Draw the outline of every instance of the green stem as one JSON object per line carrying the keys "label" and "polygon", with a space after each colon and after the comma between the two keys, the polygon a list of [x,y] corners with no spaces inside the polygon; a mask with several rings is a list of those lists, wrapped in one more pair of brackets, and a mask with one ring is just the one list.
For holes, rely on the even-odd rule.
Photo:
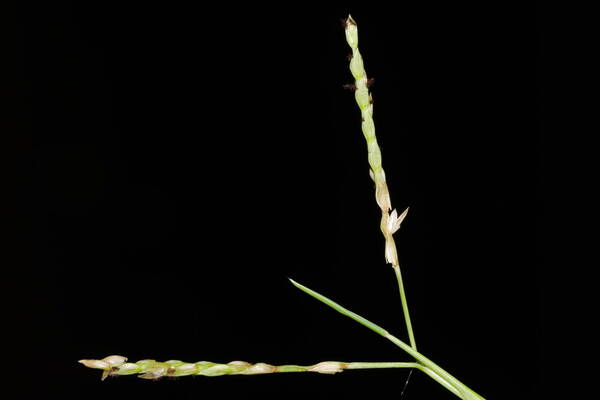
{"label": "green stem", "polygon": [[458,389],[462,393],[464,400],[477,399],[484,400],[484,398],[479,395],[457,379],[426,357],[412,348],[407,344],[389,333],[382,335],[405,351],[418,361],[418,362],[427,367]]}
{"label": "green stem", "polygon": [[399,266],[393,266],[394,271],[397,279],[399,290],[403,311],[404,316],[407,329],[411,346],[415,350],[417,350],[416,342],[414,336],[411,320],[407,303],[406,295],[404,287],[403,282],[401,271]]}
{"label": "green stem", "polygon": [[351,363],[346,363],[345,369],[364,369],[387,368],[417,368],[435,380],[458,397],[461,397],[460,393],[457,389],[434,372],[428,368],[418,363],[412,362],[353,362]]}
{"label": "green stem", "polygon": [[103,371],[102,380],[110,376],[137,375],[141,378],[155,380],[164,377],[178,377],[196,375],[211,377],[226,375],[247,375],[300,372],[312,372],[324,374],[332,374],[352,369],[412,368],[418,368],[426,373],[456,394],[456,390],[439,376],[420,364],[413,362],[352,362],[324,361],[317,364],[307,366],[295,365],[282,365],[276,366],[264,363],[251,364],[243,361],[234,361],[226,364],[204,361],[189,363],[178,360],[172,360],[161,362],[146,359],[135,362],[127,362],[127,358],[119,355],[113,355],[100,359],[85,359],[78,361],[88,368],[99,369]]}
{"label": "green stem", "polygon": [[428,368],[446,382],[460,392],[460,396],[465,400],[484,400],[484,398],[472,390],[453,376],[436,364],[404,342],[392,335],[383,328],[359,315],[347,309],[324,296],[290,279],[293,285],[304,292],[336,310],[340,313],[347,316],[352,319],[386,338],[391,341],[418,361],[418,363]]}
{"label": "green stem", "polygon": [[417,367],[416,363],[412,362],[351,362],[349,363],[345,363],[345,369],[367,369],[390,368],[415,368]]}

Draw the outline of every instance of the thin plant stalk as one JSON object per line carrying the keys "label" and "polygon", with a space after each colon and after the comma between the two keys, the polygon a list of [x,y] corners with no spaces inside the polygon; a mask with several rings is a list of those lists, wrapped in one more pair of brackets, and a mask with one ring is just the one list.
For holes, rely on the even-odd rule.
{"label": "thin plant stalk", "polygon": [[135,375],[144,379],[158,380],[164,377],[203,376],[211,377],[227,375],[254,375],[276,373],[307,372],[314,372],[324,374],[333,374],[345,370],[402,368],[419,369],[430,376],[459,397],[459,392],[452,386],[428,368],[418,363],[412,362],[350,362],[326,361],[307,366],[295,365],[284,365],[276,366],[264,363],[251,364],[243,361],[235,361],[225,364],[203,361],[192,363],[183,362],[178,360],[171,360],[163,362],[152,360],[141,360],[134,363],[128,362],[126,357],[115,355],[99,359],[85,359],[78,362],[89,368],[103,370],[102,378]]}
{"label": "thin plant stalk", "polygon": [[345,33],[347,42],[352,51],[350,58],[350,70],[355,80],[353,87],[355,91],[355,99],[360,109],[362,121],[361,125],[362,131],[367,143],[368,155],[368,160],[370,167],[370,175],[375,183],[375,193],[376,201],[381,211],[381,217],[380,228],[386,241],[385,248],[385,254],[386,262],[391,264],[397,279],[404,317],[410,343],[413,349],[417,349],[399,263],[396,246],[393,235],[399,228],[402,221],[406,216],[408,208],[398,216],[397,211],[392,209],[390,196],[382,163],[381,151],[377,141],[373,116],[373,99],[369,89],[370,81],[367,76],[362,56],[358,48],[358,33],[357,24],[350,15],[345,22]]}
{"label": "thin plant stalk", "polygon": [[[349,68],[355,80],[354,88],[355,92],[355,98],[361,113],[361,128],[367,143],[368,153],[368,160],[370,167],[370,175],[375,183],[375,193],[376,201],[381,210],[381,217],[380,228],[386,240],[385,249],[386,260],[394,269],[399,289],[405,322],[410,342],[411,355],[416,356],[417,349],[399,263],[396,246],[393,235],[400,227],[401,223],[407,213],[408,207],[399,217],[396,210],[392,210],[391,200],[382,163],[381,151],[377,141],[373,116],[373,98],[368,89],[372,81],[368,79],[362,56],[358,48],[358,30],[356,22],[350,15],[345,22],[345,34],[347,42],[352,51]],[[437,372],[432,363],[430,368],[458,389],[463,398],[469,399],[474,397],[451,376],[441,369]]]}
{"label": "thin plant stalk", "polygon": [[407,302],[403,282],[402,275],[400,267],[394,267],[393,269],[395,273],[399,289],[400,297],[403,310],[403,314],[405,318],[405,323],[407,328],[410,344],[413,349],[417,350],[416,342],[415,340]]}
{"label": "thin plant stalk", "polygon": [[421,367],[413,362],[354,362],[324,361],[310,366],[292,365],[281,365],[277,366],[264,363],[257,363],[253,364],[242,361],[234,361],[224,364],[205,361],[189,363],[178,360],[171,360],[162,362],[147,359],[134,362],[127,362],[127,358],[119,355],[113,355],[100,359],[83,359],[78,362],[89,368],[103,370],[102,379],[112,376],[137,375],[141,378],[148,379],[157,379],[165,377],[200,376],[206,376],[211,377],[227,375],[253,375],[277,373],[306,372],[312,372],[324,374],[334,374],[345,370],[368,369],[413,368]]}
{"label": "thin plant stalk", "polygon": [[276,366],[264,363],[251,364],[243,361],[235,361],[225,364],[204,361],[189,363],[178,360],[171,360],[163,362],[152,360],[142,360],[135,362],[127,362],[127,358],[119,355],[114,355],[99,359],[85,359],[78,362],[89,368],[102,370],[102,381],[108,377],[115,377],[129,375],[136,375],[141,378],[146,379],[157,380],[166,377],[200,376],[213,377],[227,375],[253,375],[279,373],[306,372],[312,372],[324,374],[333,374],[347,370],[369,369],[416,368],[423,371],[459,397],[459,392],[427,367],[415,362],[350,362],[326,361],[307,366],[295,365],[284,365]]}

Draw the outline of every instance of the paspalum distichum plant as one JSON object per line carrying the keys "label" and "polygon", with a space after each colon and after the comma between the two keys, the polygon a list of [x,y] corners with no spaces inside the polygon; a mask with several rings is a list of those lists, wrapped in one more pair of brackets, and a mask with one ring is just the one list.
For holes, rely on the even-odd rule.
{"label": "paspalum distichum plant", "polygon": [[113,355],[100,359],[85,359],[78,361],[86,367],[103,370],[102,379],[109,376],[134,375],[147,379],[158,379],[164,377],[176,377],[192,375],[215,376],[240,374],[245,375],[292,372],[314,372],[324,374],[332,374],[352,369],[397,368],[418,369],[460,398],[466,400],[480,400],[484,398],[418,351],[413,331],[395,243],[393,235],[399,228],[407,214],[408,208],[399,214],[392,206],[382,162],[382,155],[377,140],[373,118],[373,101],[368,87],[369,83],[361,54],[358,48],[358,31],[356,23],[350,15],[344,22],[346,40],[352,51],[349,68],[355,81],[353,86],[355,98],[361,113],[361,128],[367,143],[370,175],[375,184],[375,199],[381,211],[380,229],[385,239],[385,260],[391,265],[397,280],[404,318],[408,333],[408,343],[394,336],[383,328],[345,308],[326,297],[292,280],[294,286],[337,311],[363,325],[392,342],[414,359],[408,362],[352,362],[324,361],[310,366],[290,365],[275,366],[264,363],[253,364],[241,361],[234,361],[224,364],[204,361],[192,363],[175,360],[160,362],[153,360],[142,360],[130,363],[124,356]]}

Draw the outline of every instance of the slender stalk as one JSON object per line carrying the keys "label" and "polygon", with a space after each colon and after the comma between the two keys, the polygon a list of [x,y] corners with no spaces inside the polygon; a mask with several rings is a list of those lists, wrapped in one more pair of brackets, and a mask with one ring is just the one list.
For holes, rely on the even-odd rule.
{"label": "slender stalk", "polygon": [[115,355],[100,359],[87,359],[78,361],[88,368],[103,370],[102,381],[110,376],[138,375],[139,378],[156,380],[165,377],[200,376],[210,377],[228,375],[252,375],[276,373],[307,372],[314,372],[324,374],[333,374],[345,370],[366,369],[403,368],[416,368],[422,370],[454,393],[458,393],[455,389],[440,377],[426,367],[414,362],[350,362],[326,361],[307,366],[295,365],[284,365],[276,366],[264,363],[251,364],[243,361],[235,361],[225,364],[202,361],[194,363],[189,363],[177,360],[171,360],[163,362],[152,360],[142,360],[135,362],[128,362],[126,357]]}
{"label": "slender stalk", "polygon": [[164,377],[205,376],[211,377],[226,375],[251,375],[275,373],[308,372],[313,372],[325,374],[333,374],[344,370],[367,369],[412,368],[417,368],[430,376],[455,394],[459,392],[442,378],[426,367],[414,362],[350,362],[326,361],[307,366],[295,365],[284,365],[276,366],[264,363],[251,364],[243,361],[235,361],[225,364],[202,361],[194,363],[188,363],[177,360],[171,360],[163,362],[152,360],[141,360],[134,363],[127,362],[127,357],[113,355],[100,359],[87,359],[78,361],[88,368],[99,369],[103,371],[102,380],[110,376],[138,375],[140,378],[157,380]]}
{"label": "slender stalk", "polygon": [[109,376],[136,375],[145,379],[158,379],[164,377],[176,377],[198,375],[212,377],[226,375],[251,375],[277,373],[304,372],[314,372],[324,374],[334,374],[344,370],[363,369],[408,368],[420,368],[413,362],[354,362],[324,361],[310,366],[292,365],[284,365],[276,366],[264,363],[253,364],[242,361],[233,361],[226,364],[204,361],[189,363],[178,360],[172,360],[161,362],[154,360],[142,360],[135,362],[127,362],[127,358],[119,355],[114,355],[99,359],[85,359],[78,362],[89,368],[103,370],[102,380]]}
{"label": "slender stalk", "polygon": [[[388,334],[383,335],[398,345],[458,390],[463,398],[468,399],[480,397],[438,366],[417,352],[415,339],[413,331],[395,243],[392,235],[398,230],[407,210],[398,217],[396,210],[392,210],[391,201],[382,164],[382,157],[375,133],[375,126],[373,120],[373,99],[368,89],[370,81],[367,77],[362,57],[358,48],[358,29],[353,17],[349,16],[345,22],[345,33],[347,42],[352,51],[350,62],[350,70],[355,80],[355,98],[361,112],[362,122],[362,131],[367,143],[369,164],[371,168],[371,176],[375,183],[375,194],[377,203],[382,211],[380,227],[386,241],[385,253],[386,261],[392,265],[397,279],[405,320],[411,346]],[[364,318],[360,317],[362,324],[368,326],[364,322]],[[380,333],[381,328],[377,327],[376,332]],[[333,307],[335,303],[328,304]]]}
{"label": "slender stalk", "polygon": [[351,362],[349,363],[345,363],[346,367],[343,369],[368,369],[389,368],[415,368],[417,363],[411,362]]}
{"label": "slender stalk", "polygon": [[362,126],[362,131],[367,143],[368,155],[371,176],[375,184],[375,193],[376,201],[381,211],[381,217],[380,228],[386,241],[385,248],[386,261],[392,265],[397,278],[405,322],[411,345],[416,351],[416,343],[413,331],[398,259],[397,251],[393,235],[398,229],[408,210],[405,210],[399,217],[396,210],[392,210],[391,200],[382,163],[381,151],[377,141],[373,116],[373,98],[368,88],[370,81],[367,77],[362,56],[358,48],[358,31],[356,22],[349,16],[345,22],[345,28],[346,40],[352,51],[350,62],[350,70],[355,80],[355,98],[361,112]]}
{"label": "slender stalk", "polygon": [[449,385],[453,387],[460,392],[462,398],[466,400],[476,399],[477,400],[485,400],[479,395],[435,363],[414,349],[409,345],[391,334],[385,329],[361,316],[345,308],[339,304],[324,296],[290,279],[293,285],[304,292],[334,309],[340,313],[352,319],[388,339],[410,355],[422,365],[428,368]]}
{"label": "slender stalk", "polygon": [[417,350],[416,342],[414,336],[413,330],[406,298],[403,282],[401,270],[399,266],[393,268],[397,279],[401,301],[403,309],[403,313],[405,318],[405,322],[407,329],[409,337],[410,344],[413,349]]}

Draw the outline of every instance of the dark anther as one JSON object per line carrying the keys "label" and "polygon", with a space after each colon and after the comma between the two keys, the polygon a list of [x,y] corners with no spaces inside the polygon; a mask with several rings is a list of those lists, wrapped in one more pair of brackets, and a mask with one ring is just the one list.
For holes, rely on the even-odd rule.
{"label": "dark anther", "polygon": [[342,86],[344,87],[342,88],[349,90],[356,91],[356,85],[352,84],[346,84]]}
{"label": "dark anther", "polygon": [[367,81],[366,86],[370,88],[374,83],[375,82],[375,78],[369,78]]}
{"label": "dark anther", "polygon": [[347,60],[350,61],[353,59],[353,55],[352,54],[348,54],[347,56]]}
{"label": "dark anther", "polygon": [[347,25],[347,22],[345,18],[340,18],[340,22],[343,29],[346,29]]}

